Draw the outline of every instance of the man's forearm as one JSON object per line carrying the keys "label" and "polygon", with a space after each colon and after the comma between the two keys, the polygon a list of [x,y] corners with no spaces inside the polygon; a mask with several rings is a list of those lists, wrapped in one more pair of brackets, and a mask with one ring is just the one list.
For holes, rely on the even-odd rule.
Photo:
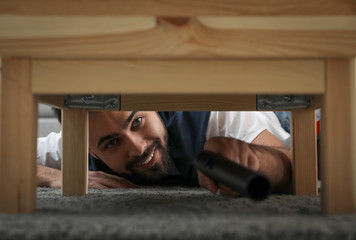
{"label": "man's forearm", "polygon": [[61,186],[61,174],[60,170],[40,165],[37,165],[37,185],[41,187],[45,187],[60,188]]}
{"label": "man's forearm", "polygon": [[[113,175],[104,172],[100,172],[88,171],[88,187],[91,188],[136,188],[140,186],[132,183],[124,178]],[[37,181],[38,181],[37,185],[40,187],[45,187],[60,188],[62,185],[61,174],[61,170],[55,169],[40,165],[37,165]]]}

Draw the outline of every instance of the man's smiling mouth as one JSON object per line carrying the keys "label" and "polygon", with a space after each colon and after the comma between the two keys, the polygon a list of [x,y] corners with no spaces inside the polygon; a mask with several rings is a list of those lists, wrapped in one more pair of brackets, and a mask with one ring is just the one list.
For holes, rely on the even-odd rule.
{"label": "man's smiling mouth", "polygon": [[142,168],[150,168],[154,163],[156,159],[155,158],[156,146],[145,160],[136,164],[137,167]]}

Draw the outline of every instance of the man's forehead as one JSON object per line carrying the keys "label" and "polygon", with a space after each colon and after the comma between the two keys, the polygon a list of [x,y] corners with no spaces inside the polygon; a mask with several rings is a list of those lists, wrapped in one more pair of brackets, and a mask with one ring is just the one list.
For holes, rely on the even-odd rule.
{"label": "man's forehead", "polygon": [[89,119],[98,120],[103,119],[101,120],[108,119],[115,119],[119,120],[120,119],[124,120],[129,116],[132,111],[94,111],[89,113]]}
{"label": "man's forehead", "polygon": [[96,112],[92,112],[90,115],[89,120],[90,129],[89,127],[90,134],[90,138],[95,141],[99,138],[101,138],[106,135],[119,134],[121,130],[122,130],[127,126],[127,122],[130,121],[129,116],[133,117],[134,112],[128,111],[100,111]]}

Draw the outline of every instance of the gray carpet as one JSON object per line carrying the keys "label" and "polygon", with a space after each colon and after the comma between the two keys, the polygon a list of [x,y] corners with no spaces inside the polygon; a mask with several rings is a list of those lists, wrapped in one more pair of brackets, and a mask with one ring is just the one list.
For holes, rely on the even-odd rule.
{"label": "gray carpet", "polygon": [[89,195],[82,197],[62,197],[59,189],[38,188],[37,201],[37,211],[32,214],[22,214],[12,215],[0,214],[0,239],[205,239],[329,239],[356,239],[356,215],[324,216],[320,213],[320,198],[286,195],[272,195],[263,202],[255,202],[245,198],[231,198],[220,196],[215,196],[203,189],[173,187],[175,188],[158,188],[98,190],[89,189]]}

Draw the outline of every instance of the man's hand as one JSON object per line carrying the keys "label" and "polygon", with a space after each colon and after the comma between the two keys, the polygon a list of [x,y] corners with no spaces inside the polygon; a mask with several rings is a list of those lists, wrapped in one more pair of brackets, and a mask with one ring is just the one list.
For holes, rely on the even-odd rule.
{"label": "man's hand", "polygon": [[[99,188],[103,189],[112,188],[138,188],[139,186],[129,181],[124,178],[102,172],[89,171],[88,176],[88,188]],[[50,187],[55,188],[60,188],[62,185],[61,175],[60,170],[47,167],[39,165],[37,165],[37,174],[38,186]]]}
{"label": "man's hand", "polygon": [[[234,138],[220,137],[213,137],[208,140],[204,145],[204,149],[209,151],[214,152],[239,164],[249,168],[255,171],[258,171],[260,166],[259,161],[256,154],[250,147],[248,143],[238,140]],[[198,170],[198,178],[200,186],[204,187],[210,190],[214,194],[221,194],[231,196],[237,196],[238,194],[233,190],[225,185],[219,184],[212,180]]]}
{"label": "man's hand", "polygon": [[[273,135],[269,131],[264,131],[250,144],[233,138],[221,137],[213,137],[206,142],[204,146],[204,150],[212,151],[239,164],[264,174],[270,178],[275,192],[287,192],[289,187],[291,175],[291,170],[290,151]],[[207,188],[214,194],[220,194],[231,196],[235,196],[240,194],[229,188],[212,180],[199,171],[198,172],[198,178],[200,186]]]}
{"label": "man's hand", "polygon": [[124,178],[106,173],[101,171],[95,172],[97,171],[89,171],[88,180],[88,184],[89,188],[138,188],[139,186],[131,182]]}

